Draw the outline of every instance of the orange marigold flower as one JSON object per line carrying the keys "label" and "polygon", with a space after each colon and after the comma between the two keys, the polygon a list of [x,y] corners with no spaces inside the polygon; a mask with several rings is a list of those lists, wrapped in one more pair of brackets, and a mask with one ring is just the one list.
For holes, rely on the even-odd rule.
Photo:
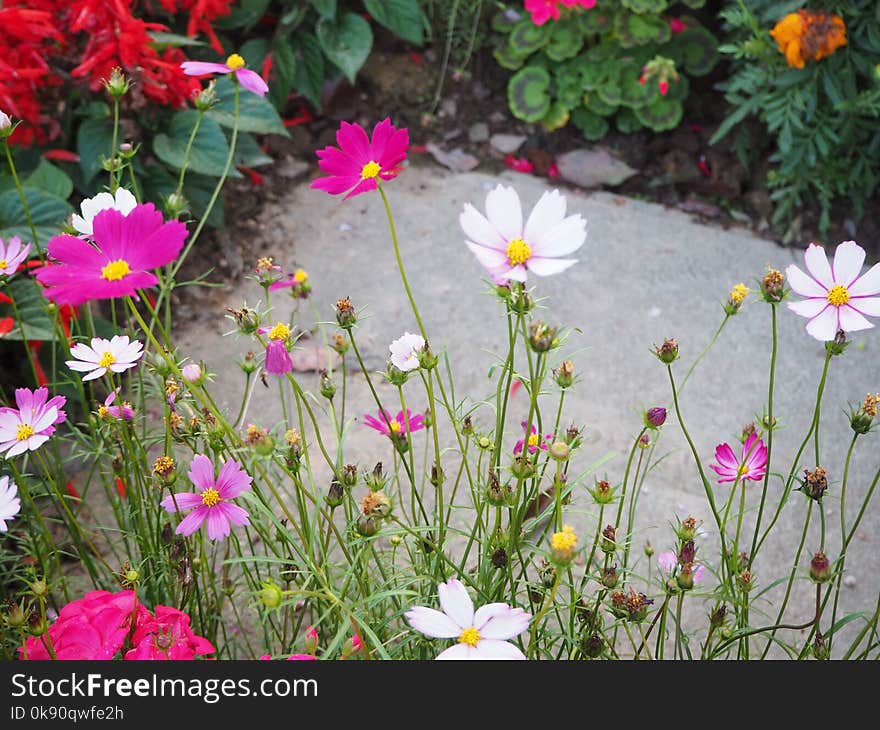
{"label": "orange marigold flower", "polygon": [[787,15],[780,20],[770,32],[781,52],[785,54],[788,66],[802,68],[808,60],[817,61],[832,54],[838,48],[847,44],[845,23],[841,17],[820,11],[812,11],[804,9]]}

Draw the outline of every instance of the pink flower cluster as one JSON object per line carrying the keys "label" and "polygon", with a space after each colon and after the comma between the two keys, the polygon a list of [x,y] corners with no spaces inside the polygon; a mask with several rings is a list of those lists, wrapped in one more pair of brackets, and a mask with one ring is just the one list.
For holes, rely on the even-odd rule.
{"label": "pink flower cluster", "polygon": [[121,652],[124,660],[190,660],[216,651],[210,641],[192,632],[189,615],[171,607],[157,605],[154,614],[138,602],[134,590],[125,590],[115,593],[104,591],[93,591],[63,607],[57,619],[43,637],[28,637],[24,647],[19,648],[20,658],[31,660],[48,660],[54,657],[60,660],[112,660]]}
{"label": "pink flower cluster", "polygon": [[587,9],[593,8],[596,4],[596,0],[525,0],[524,7],[531,15],[532,22],[536,25],[542,25],[551,19],[555,20],[559,20],[560,16],[560,4],[567,8],[572,8],[578,6]]}

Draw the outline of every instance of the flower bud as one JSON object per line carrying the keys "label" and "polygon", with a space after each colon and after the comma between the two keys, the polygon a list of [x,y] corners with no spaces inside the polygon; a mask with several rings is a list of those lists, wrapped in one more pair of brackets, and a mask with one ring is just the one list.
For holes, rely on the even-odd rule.
{"label": "flower bud", "polygon": [[258,594],[261,603],[267,608],[272,609],[277,608],[281,605],[283,598],[283,594],[281,589],[271,578],[267,581],[261,582],[261,588]]}
{"label": "flower bud", "polygon": [[726,604],[723,603],[715,606],[709,615],[710,627],[717,629],[723,625],[726,618],[727,608]]}
{"label": "flower bud", "polygon": [[349,487],[355,486],[357,482],[357,466],[354,464],[345,464],[342,468],[340,479],[344,486]]}
{"label": "flower bud", "polygon": [[486,491],[486,498],[490,505],[498,507],[508,506],[513,495],[512,490],[509,484],[502,485],[498,473],[494,470],[490,472],[489,481]]}
{"label": "flower bud", "polygon": [[869,393],[861,406],[850,414],[850,422],[852,430],[857,434],[863,435],[868,433],[871,429],[878,412],[878,404],[880,404],[880,394],[871,394]]}
{"label": "flower bud", "polygon": [[342,504],[344,496],[344,489],[342,483],[335,479],[331,483],[328,493],[325,497],[325,502],[332,508],[336,508]]}
{"label": "flower bud", "polygon": [[243,359],[239,362],[239,366],[244,373],[248,375],[252,374],[256,369],[258,365],[256,355],[253,351],[248,351],[245,355]]}
{"label": "flower bud", "polygon": [[493,445],[491,440],[486,436],[480,436],[476,441],[478,448],[485,450],[491,449]]}
{"label": "flower bud", "polygon": [[507,567],[509,560],[507,552],[504,547],[499,547],[491,555],[490,559],[494,567],[500,570]]}
{"label": "flower bud", "polygon": [[384,518],[388,517],[391,513],[392,507],[391,501],[387,495],[381,491],[370,491],[364,497],[362,501],[362,511],[364,515],[369,517]]}
{"label": "flower bud", "polygon": [[692,539],[684,542],[681,546],[678,555],[678,561],[683,565],[691,563],[695,560],[696,552],[696,547],[694,542]]}
{"label": "flower bud", "polygon": [[597,658],[601,655],[604,645],[603,640],[599,634],[593,633],[586,637],[581,643],[580,648],[583,655],[589,658]]}
{"label": "flower bud", "polygon": [[319,636],[317,631],[314,627],[310,625],[305,632],[304,643],[306,651],[309,654],[314,655],[317,650],[319,642]]}
{"label": "flower bud", "polygon": [[534,301],[525,287],[525,286],[518,282],[513,285],[513,289],[507,290],[505,286],[504,288],[509,294],[501,296],[507,301],[508,308],[515,313],[524,315],[531,311],[534,307]]}
{"label": "flower bud", "polygon": [[573,372],[573,362],[570,360],[566,360],[557,368],[552,371],[553,376],[557,384],[560,388],[565,389],[569,387],[573,384],[574,377]]}
{"label": "flower bud", "polygon": [[603,505],[612,503],[615,499],[614,490],[608,481],[604,480],[597,480],[594,489],[588,490],[597,504]]}
{"label": "flower bud", "polygon": [[154,463],[153,472],[162,480],[165,485],[169,485],[173,484],[177,477],[174,459],[166,454],[157,458]]}
{"label": "flower bud", "polygon": [[651,558],[654,554],[655,550],[649,540],[645,544],[643,549],[644,553],[647,558]]}
{"label": "flower bud", "polygon": [[672,338],[665,340],[661,346],[655,346],[655,354],[661,362],[668,365],[675,361],[679,356],[679,348],[677,340]]}
{"label": "flower bud", "polygon": [[326,370],[322,370],[320,377],[320,392],[322,396],[329,400],[332,400],[336,392],[336,386]]}
{"label": "flower bud", "polygon": [[431,370],[435,368],[439,360],[438,356],[433,352],[428,342],[426,340],[424,345],[417,353],[417,358],[422,369]]}
{"label": "flower bud", "polygon": [[573,449],[578,448],[583,442],[583,429],[572,424],[566,430],[564,441]]}
{"label": "flower bud", "polygon": [[336,301],[336,318],[339,326],[346,330],[350,330],[357,321],[357,314],[349,298],[345,297]]}
{"label": "flower bud", "polygon": [[570,447],[563,441],[556,441],[549,446],[549,453],[552,458],[558,461],[563,462],[568,461],[571,451]]}
{"label": "flower bud", "polygon": [[603,570],[601,582],[604,587],[608,589],[614,589],[617,585],[619,578],[616,565],[614,566],[602,568]]}
{"label": "flower bud", "polygon": [[8,138],[12,133],[14,129],[11,118],[4,112],[0,109],[0,139]]}
{"label": "flower bud", "polygon": [[368,487],[372,491],[378,491],[384,488],[386,481],[386,479],[383,473],[383,466],[381,461],[376,463],[372,471],[368,473],[364,472],[364,479]]}
{"label": "flower bud", "polygon": [[369,517],[362,515],[358,520],[356,526],[357,532],[364,537],[373,537],[378,531],[378,523],[373,517]]}
{"label": "flower bud", "polygon": [[217,102],[216,84],[214,80],[211,80],[206,87],[195,93],[192,98],[193,104],[196,110],[203,112],[209,111]]}
{"label": "flower bud", "polygon": [[616,531],[615,527],[611,525],[607,525],[602,532],[601,548],[603,552],[610,554],[616,550]]}
{"label": "flower bud", "polygon": [[754,575],[750,570],[746,569],[737,574],[736,578],[736,582],[742,592],[747,594],[754,586]]}
{"label": "flower bud", "polygon": [[764,300],[769,303],[776,303],[782,301],[785,296],[785,282],[784,275],[778,270],[769,267],[761,282],[761,290]]}
{"label": "flower bud", "polygon": [[349,348],[349,343],[345,336],[341,333],[335,333],[333,339],[331,346],[340,356],[344,356]]}
{"label": "flower bud", "polygon": [[442,468],[437,464],[432,464],[429,480],[432,486],[439,487],[445,482],[445,475]]}
{"label": "flower bud", "polygon": [[191,385],[200,385],[204,382],[205,376],[204,372],[200,365],[195,363],[187,363],[181,370],[182,377]]}
{"label": "flower bud", "polygon": [[15,629],[21,629],[27,624],[27,616],[22,607],[18,603],[10,602],[6,605],[5,616],[5,622],[8,627]]}
{"label": "flower bud", "polygon": [[535,465],[531,458],[522,454],[514,457],[511,467],[511,470],[514,475],[520,479],[526,479],[534,475],[535,471]]}
{"label": "flower bud", "polygon": [[564,525],[562,531],[552,534],[550,539],[551,555],[553,562],[559,566],[564,566],[571,562],[573,558],[578,539],[572,527],[568,525]]}
{"label": "flower bud", "polygon": [[111,71],[109,79],[103,80],[103,84],[108,93],[115,99],[119,99],[127,93],[130,87],[129,83],[120,67],[114,67]]}
{"label": "flower bud", "polygon": [[30,593],[35,597],[43,599],[48,596],[48,586],[44,580],[36,580],[29,585]]}
{"label": "flower bud", "polygon": [[830,650],[824,637],[821,632],[817,632],[817,633],[812,646],[812,651],[814,658],[820,661],[824,661],[830,659]]}
{"label": "flower bud", "polygon": [[173,192],[164,199],[164,208],[168,217],[172,219],[176,219],[189,209],[189,203],[182,193],[178,192]]}
{"label": "flower bud", "polygon": [[850,344],[850,340],[847,340],[845,331],[841,329],[837,331],[834,339],[825,343],[826,351],[833,356],[841,356]]}
{"label": "flower bud", "polygon": [[664,425],[667,417],[667,410],[663,407],[653,407],[648,409],[644,416],[645,426],[650,429],[657,429]]}
{"label": "flower bud", "polygon": [[539,320],[529,325],[529,344],[533,351],[537,353],[543,353],[548,351],[559,344],[557,336],[557,329],[547,325],[543,320]]}
{"label": "flower bud", "polygon": [[695,579],[694,575],[695,571],[694,565],[691,561],[683,564],[681,569],[676,577],[678,587],[684,590],[689,590],[693,588]]}
{"label": "flower bud", "polygon": [[538,573],[540,581],[545,588],[552,588],[556,579],[556,567],[547,561],[542,559],[542,560],[538,567]]}
{"label": "flower bud", "polygon": [[750,292],[749,288],[744,283],[739,283],[732,288],[729,294],[728,299],[724,307],[725,313],[731,316],[736,314],[740,309],[745,298]]}
{"label": "flower bud", "polygon": [[235,322],[242,334],[251,335],[257,332],[260,325],[260,317],[256,311],[248,307],[244,307],[239,309],[227,308],[226,310],[228,314]]}
{"label": "flower bud", "polygon": [[820,550],[813,557],[810,564],[810,576],[812,580],[818,583],[824,583],[832,579],[832,574],[830,562],[824,552]]}
{"label": "flower bud", "polygon": [[698,526],[696,519],[692,516],[688,516],[687,518],[679,523],[676,533],[679,539],[684,543],[688,541],[692,541],[696,534]]}

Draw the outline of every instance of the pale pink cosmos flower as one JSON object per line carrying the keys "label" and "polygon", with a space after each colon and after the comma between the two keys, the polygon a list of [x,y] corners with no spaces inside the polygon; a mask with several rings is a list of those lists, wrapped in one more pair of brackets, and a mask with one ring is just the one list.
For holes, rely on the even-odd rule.
{"label": "pale pink cosmos flower", "polygon": [[[537,427],[533,424],[527,437],[517,441],[514,447],[514,454],[520,454],[526,445],[530,454],[535,454],[539,449],[548,451],[548,443],[552,438],[552,434],[546,434],[542,439],[537,430]],[[527,431],[528,425],[524,420],[521,424],[524,431]]]}
{"label": "pale pink cosmos flower", "polygon": [[134,195],[125,188],[119,187],[114,194],[107,192],[102,192],[92,198],[84,199],[80,207],[82,215],[73,214],[71,221],[73,227],[80,233],[90,238],[93,234],[93,222],[96,215],[103,210],[114,209],[118,211],[124,216],[129,214],[137,205],[137,201]]}
{"label": "pale pink cosmos flower", "polygon": [[181,370],[182,377],[189,383],[193,385],[197,385],[202,381],[203,371],[199,364],[192,362],[186,364]]}
{"label": "pale pink cosmos flower", "polygon": [[[673,550],[667,550],[658,554],[657,559],[658,565],[664,573],[671,574],[679,564],[679,559],[677,553]],[[698,564],[693,571],[693,579],[695,583],[700,582],[704,574],[705,570],[704,565]]]}
{"label": "pale pink cosmos flower", "polygon": [[198,453],[191,462],[188,477],[199,491],[194,493],[177,493],[162,499],[161,506],[171,513],[192,510],[180,523],[176,529],[176,534],[189,536],[207,522],[207,535],[210,540],[220,540],[229,536],[232,524],[239,526],[249,525],[248,511],[228,501],[251,489],[252,479],[237,461],[231,460],[224,462],[215,478],[213,463],[207,456]]}
{"label": "pale pink cosmos flower", "polygon": [[423,414],[412,415],[411,411],[407,408],[406,417],[401,409],[397,415],[392,417],[389,411],[380,412],[378,418],[368,414],[364,415],[364,422],[370,427],[382,434],[388,436],[395,436],[406,435],[408,430],[410,433],[419,431],[425,428]]}
{"label": "pale pink cosmos flower", "polygon": [[231,54],[224,63],[193,61],[182,62],[181,67],[185,74],[191,76],[204,76],[212,74],[233,74],[243,88],[259,96],[264,96],[268,91],[268,86],[259,74],[245,67],[245,62],[242,56],[238,54]]}
{"label": "pale pink cosmos flower", "polygon": [[42,387],[32,391],[26,388],[15,389],[15,397],[18,408],[6,407],[0,408],[0,453],[4,452],[7,459],[29,450],[34,451],[47,441],[55,431],[55,425],[66,420],[66,414],[61,408],[66,402],[66,397],[58,396],[48,399],[48,388]]}
{"label": "pale pink cosmos flower", "polygon": [[438,595],[442,612],[428,607],[416,606],[405,613],[410,626],[421,633],[433,638],[455,638],[458,642],[439,654],[437,660],[459,660],[463,659],[486,660],[524,660],[525,656],[518,647],[508,641],[526,631],[532,616],[520,608],[513,608],[504,603],[490,603],[475,610],[465,586],[457,578],[438,585]]}
{"label": "pale pink cosmos flower", "polygon": [[0,237],[0,276],[5,276],[10,277],[14,275],[18,268],[27,257],[31,248],[30,242],[23,247],[21,240],[18,236],[13,236],[6,242]]}
{"label": "pale pink cosmos flower", "polygon": [[319,168],[328,175],[312,181],[311,187],[335,195],[346,193],[346,198],[376,189],[380,180],[387,181],[397,176],[406,157],[409,140],[408,130],[395,128],[388,117],[376,124],[370,139],[361,125],[342,122],[336,136],[338,147],[329,146],[317,151]]}
{"label": "pale pink cosmos flower", "polygon": [[587,238],[585,219],[579,215],[566,216],[566,199],[556,190],[544,193],[524,224],[520,200],[514,188],[499,184],[487,194],[485,216],[468,202],[458,220],[467,238],[466,243],[496,284],[505,284],[511,281],[526,282],[529,273],[541,276],[548,276],[564,271],[575,263],[577,259],[563,258],[579,249]]}
{"label": "pale pink cosmos flower", "polygon": [[7,475],[0,477],[0,533],[8,531],[7,522],[13,519],[20,511],[20,501],[17,490],[17,485]]}
{"label": "pale pink cosmos flower", "polygon": [[128,336],[115,335],[110,341],[103,338],[92,338],[90,346],[83,343],[76,344],[70,349],[71,355],[76,359],[66,361],[66,365],[73,371],[88,373],[82,377],[83,382],[97,379],[108,372],[121,373],[136,366],[137,362],[143,355],[143,345],[139,340],[130,341]]}
{"label": "pale pink cosmos flower", "polygon": [[788,303],[788,308],[801,316],[808,318],[806,331],[820,341],[833,341],[838,331],[851,332],[867,329],[874,326],[865,316],[880,316],[880,264],[876,264],[864,274],[860,276],[865,257],[865,250],[854,241],[844,241],[837,246],[831,265],[823,248],[811,243],[805,253],[805,262],[808,274],[793,264],[787,267],[786,276],[793,291],[807,299]]}
{"label": "pale pink cosmos flower", "polygon": [[737,479],[759,481],[765,477],[768,453],[767,448],[756,434],[751,434],[743,445],[741,458],[737,458],[729,444],[720,444],[716,447],[715,456],[717,464],[710,464],[710,468],[720,476],[719,483],[733,482]]}
{"label": "pale pink cosmos flower", "polygon": [[108,416],[121,420],[130,421],[134,419],[134,410],[131,404],[124,401],[119,405],[114,405],[116,399],[120,391],[120,387],[118,387],[108,394],[103,403],[98,409],[98,415],[103,418]]}
{"label": "pale pink cosmos flower", "polygon": [[41,267],[36,274],[38,281],[47,287],[43,294],[58,305],[78,305],[91,300],[135,296],[138,289],[155,286],[159,279],[150,271],[173,261],[180,252],[187,234],[186,225],[176,220],[165,222],[161,213],[151,204],[137,205],[127,216],[115,209],[101,210],[93,219],[93,244],[81,238],[65,234],[53,237],[48,244],[48,255],[55,263]]}
{"label": "pale pink cosmos flower", "polygon": [[425,347],[425,340],[421,335],[405,332],[403,336],[393,341],[389,346],[392,364],[399,370],[403,372],[408,372],[419,368],[419,354]]}

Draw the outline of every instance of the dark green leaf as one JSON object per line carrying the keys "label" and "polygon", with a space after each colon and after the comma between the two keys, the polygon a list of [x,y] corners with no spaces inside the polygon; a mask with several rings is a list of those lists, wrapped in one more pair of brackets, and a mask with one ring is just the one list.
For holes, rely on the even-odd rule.
{"label": "dark green leaf", "polygon": [[296,59],[294,67],[293,80],[294,90],[303,95],[317,107],[321,105],[320,100],[325,71],[325,63],[320,44],[315,36],[310,33],[302,33],[297,35],[292,46]]}
{"label": "dark green leaf", "polygon": [[354,83],[357,73],[363,65],[372,47],[373,38],[371,28],[364,18],[352,12],[346,12],[333,21],[321,18],[316,27],[317,38],[325,55],[343,72],[350,82]]}
{"label": "dark green leaf", "polygon": [[[39,242],[44,249],[48,240],[59,233],[62,225],[73,209],[66,201],[45,191],[25,186],[24,191],[31,217],[37,232]],[[7,238],[11,236],[18,236],[24,241],[31,241],[33,237],[26,219],[20,198],[17,190],[10,190],[0,194],[0,238]]]}
{"label": "dark green leaf", "polygon": [[24,338],[22,334],[20,323],[16,322],[16,327],[3,337],[10,340],[23,340],[50,341],[55,339],[54,323],[46,311],[47,301],[43,295],[42,290],[35,280],[29,278],[19,277],[10,283],[8,293],[14,301],[21,319],[24,325]]}
{"label": "dark green leaf", "polygon": [[[239,118],[238,127],[240,131],[262,134],[270,133],[289,136],[274,106],[266,99],[240,89],[239,98]],[[235,123],[234,104],[234,87],[231,79],[225,77],[217,80],[216,88],[217,94],[217,105],[205,116],[221,125],[231,129]]]}
{"label": "dark green leaf", "polygon": [[197,46],[207,46],[205,42],[183,35],[176,34],[168,32],[154,31],[149,33],[154,45],[159,48],[170,47]]}
{"label": "dark green leaf", "polygon": [[322,18],[334,19],[336,17],[337,9],[337,0],[310,0],[311,4]]}
{"label": "dark green leaf", "polygon": [[73,193],[73,182],[66,173],[46,160],[42,158],[37,167],[24,182],[24,185],[43,190],[65,200]]}
{"label": "dark green leaf", "polygon": [[235,166],[254,167],[263,166],[272,163],[274,159],[264,153],[255,139],[249,134],[240,134],[237,141],[234,162]]}
{"label": "dark green leaf", "polygon": [[515,116],[529,122],[534,122],[543,118],[550,108],[550,99],[548,89],[550,77],[546,69],[535,66],[527,66],[515,74],[508,83],[508,102],[511,110]]}
{"label": "dark green leaf", "polygon": [[112,150],[112,122],[106,119],[94,119],[90,118],[81,122],[77,134],[77,152],[81,158],[79,163],[83,173],[84,181],[89,182],[102,168],[102,159],[110,157]]}
{"label": "dark green leaf", "polygon": [[423,21],[419,0],[364,0],[365,7],[372,17],[379,23],[404,40],[420,45],[424,42]]}
{"label": "dark green leaf", "polygon": [[[216,121],[206,115],[202,118],[201,124],[192,145],[187,168],[194,172],[217,177],[223,174],[229,149],[226,137]],[[174,113],[166,133],[157,135],[154,140],[154,152],[159,159],[174,168],[181,169],[185,158],[186,146],[198,117],[198,113],[194,109]],[[233,177],[241,177],[239,173],[232,167],[229,174]]]}

